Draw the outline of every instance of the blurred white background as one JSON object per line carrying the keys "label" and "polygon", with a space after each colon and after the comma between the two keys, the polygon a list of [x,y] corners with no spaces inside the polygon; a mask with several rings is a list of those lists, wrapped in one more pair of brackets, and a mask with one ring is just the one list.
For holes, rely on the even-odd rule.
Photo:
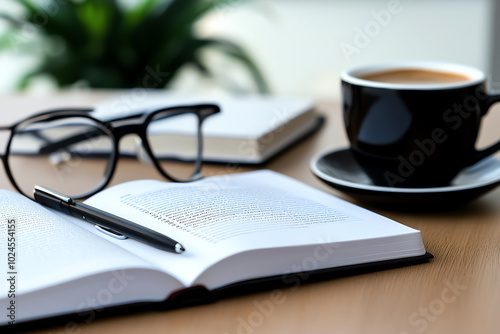
{"label": "blurred white background", "polygon": [[[363,64],[399,60],[435,60],[455,62],[477,67],[485,71],[495,82],[494,66],[495,50],[499,43],[495,43],[495,14],[497,7],[495,0],[351,0],[255,0],[236,5],[229,1],[200,22],[198,28],[201,35],[225,37],[237,41],[247,48],[262,69],[274,93],[279,94],[309,96],[320,99],[331,99],[340,96],[339,75],[343,69]],[[25,70],[35,65],[37,60],[12,54],[0,53],[0,93],[13,91],[15,82]],[[189,91],[200,91],[212,89],[194,76],[187,68],[183,76],[176,81],[174,87]],[[238,76],[238,71],[228,65],[226,61],[214,57],[212,66],[224,68],[223,75]],[[37,88],[45,91],[50,86],[45,83]]]}

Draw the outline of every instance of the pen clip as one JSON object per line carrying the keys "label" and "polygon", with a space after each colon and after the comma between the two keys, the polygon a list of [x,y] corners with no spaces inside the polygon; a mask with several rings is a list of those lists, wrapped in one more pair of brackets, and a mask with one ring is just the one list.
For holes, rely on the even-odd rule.
{"label": "pen clip", "polygon": [[34,187],[34,192],[37,191],[39,191],[45,194],[60,200],[64,202],[69,204],[73,203],[73,200],[71,198],[71,197],[61,194],[55,191],[42,186],[36,185]]}
{"label": "pen clip", "polygon": [[97,230],[107,235],[116,239],[123,240],[128,238],[127,236],[120,234],[110,229],[96,224],[95,227]]}

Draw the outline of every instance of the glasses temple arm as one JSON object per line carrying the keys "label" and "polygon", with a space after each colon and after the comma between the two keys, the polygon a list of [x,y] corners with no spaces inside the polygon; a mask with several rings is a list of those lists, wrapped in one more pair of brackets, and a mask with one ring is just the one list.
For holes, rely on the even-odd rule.
{"label": "glasses temple arm", "polygon": [[[37,137],[49,143],[40,148],[38,154],[48,154],[52,153],[69,146],[70,145],[76,144],[93,138],[97,138],[103,135],[102,131],[96,129],[71,136],[54,142],[50,142],[50,140],[38,134],[35,134]],[[203,107],[211,107],[214,109],[209,110],[209,112],[204,115],[203,114],[203,118],[210,116],[220,111],[219,107],[214,105],[203,105]],[[139,114],[129,115],[129,116],[113,120],[119,120],[121,121],[136,118],[142,117],[145,113],[141,113]],[[11,127],[6,127],[4,128],[0,127],[0,130],[11,130]]]}

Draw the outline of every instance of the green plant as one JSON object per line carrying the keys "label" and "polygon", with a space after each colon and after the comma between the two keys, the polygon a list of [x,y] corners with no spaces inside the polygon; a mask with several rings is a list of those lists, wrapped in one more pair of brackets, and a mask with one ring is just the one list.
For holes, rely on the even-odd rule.
{"label": "green plant", "polygon": [[[117,0],[54,0],[40,1],[20,0],[16,2],[23,9],[24,15],[13,15],[1,10],[0,18],[9,23],[9,28],[0,41],[0,47],[36,53],[41,59],[40,66],[25,76],[20,83],[20,87],[24,88],[32,77],[42,74],[48,75],[54,79],[59,86],[67,86],[79,81],[85,81],[89,86],[102,88],[163,87],[169,84],[183,66],[191,64],[202,74],[210,78],[213,74],[205,62],[200,51],[207,49],[216,50],[238,62],[247,70],[260,92],[268,92],[268,88],[261,72],[245,50],[236,43],[223,39],[200,38],[195,35],[193,25],[203,16],[209,12],[233,5],[238,0],[150,0],[134,1],[135,5]],[[144,79],[153,72],[161,72],[157,76],[155,84]]]}

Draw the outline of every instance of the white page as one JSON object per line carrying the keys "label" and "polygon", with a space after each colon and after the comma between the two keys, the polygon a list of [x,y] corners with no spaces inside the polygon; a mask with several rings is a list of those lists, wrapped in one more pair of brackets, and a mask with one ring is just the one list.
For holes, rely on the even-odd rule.
{"label": "white page", "polygon": [[[13,299],[19,305],[16,314],[17,321],[25,321],[36,318],[91,309],[97,306],[101,307],[131,302],[164,300],[171,291],[182,287],[181,283],[159,272],[146,261],[139,257],[75,225],[22,195],[6,190],[0,190],[0,256],[4,262],[5,274],[9,277],[14,277],[15,289],[10,288],[10,282],[5,279],[0,280],[0,289],[5,292],[12,290],[16,298],[8,297],[7,292],[0,297],[0,305],[4,310]],[[98,298],[92,303],[88,302],[89,298],[101,296],[103,290],[108,293],[105,298]],[[5,323],[10,319],[2,316],[0,324]],[[8,253],[12,261],[8,262]],[[9,225],[14,226],[9,232]]]}
{"label": "white page", "polygon": [[156,181],[134,181],[113,187],[89,199],[88,203],[163,233],[184,245],[187,250],[183,255],[168,254],[132,241],[113,241],[157,265],[189,286],[206,269],[222,259],[235,254],[257,249],[269,249],[282,247],[316,245],[321,242],[338,243],[346,241],[382,238],[400,234],[413,234],[417,231],[363,209],[269,170],[208,178],[192,183],[179,184]]}
{"label": "white page", "polygon": [[18,194],[5,190],[0,190],[0,245],[2,245],[2,259],[7,259],[6,249],[8,235],[7,230],[8,220],[15,220],[16,270],[19,274],[22,281],[19,292],[26,292],[105,270],[111,270],[129,265],[140,267],[148,266],[147,262],[138,257],[123,250],[69,223],[38,204]]}

